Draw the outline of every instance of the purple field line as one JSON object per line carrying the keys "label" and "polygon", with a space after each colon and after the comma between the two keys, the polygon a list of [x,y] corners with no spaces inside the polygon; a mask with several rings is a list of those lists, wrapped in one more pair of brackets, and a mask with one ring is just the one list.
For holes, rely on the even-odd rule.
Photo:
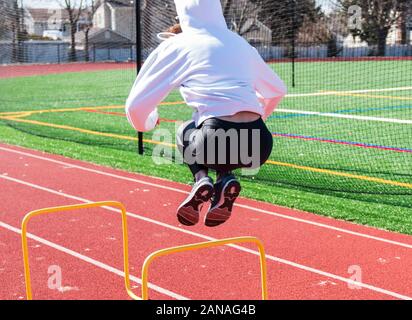
{"label": "purple field line", "polygon": [[283,133],[279,133],[273,132],[272,135],[276,137],[285,137],[289,138],[306,140],[337,144],[353,146],[365,148],[377,149],[390,151],[412,153],[412,149],[394,147],[371,144],[341,140],[323,138],[310,136],[299,135]]}

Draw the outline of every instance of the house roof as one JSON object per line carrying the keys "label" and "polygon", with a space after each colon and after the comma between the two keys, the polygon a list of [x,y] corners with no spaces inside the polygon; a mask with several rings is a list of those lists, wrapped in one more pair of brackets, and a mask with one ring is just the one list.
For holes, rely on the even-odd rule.
{"label": "house roof", "polygon": [[114,8],[131,7],[134,5],[128,0],[122,0],[124,1],[118,0],[109,0],[105,2]]}
{"label": "house roof", "polygon": [[[131,43],[131,40],[124,36],[108,28],[92,28],[89,32],[89,43],[93,44],[99,44],[101,45],[111,43],[120,43],[122,44]],[[76,42],[81,43],[85,42],[85,33],[81,31],[76,33]]]}
{"label": "house roof", "polygon": [[[69,21],[69,16],[67,10],[63,9],[54,9],[34,8],[28,8],[27,10],[32,18],[35,22],[46,22],[50,20],[48,19],[54,18],[59,21]],[[82,13],[82,17],[86,17],[86,13],[84,10]],[[79,12],[75,9],[75,13]]]}

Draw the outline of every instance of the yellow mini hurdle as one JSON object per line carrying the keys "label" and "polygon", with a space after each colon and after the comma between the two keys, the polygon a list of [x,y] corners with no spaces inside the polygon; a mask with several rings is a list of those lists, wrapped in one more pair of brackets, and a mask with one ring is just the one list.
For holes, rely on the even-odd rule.
{"label": "yellow mini hurdle", "polygon": [[129,257],[127,219],[127,213],[123,204],[116,201],[104,201],[98,202],[72,205],[46,208],[30,212],[24,218],[22,222],[22,230],[21,234],[23,255],[24,270],[26,289],[26,296],[28,300],[32,300],[32,293],[27,235],[28,222],[34,217],[42,215],[64,212],[81,209],[114,207],[120,209],[122,220],[123,249],[124,278],[126,291],[131,298],[135,300],[149,300],[149,268],[152,261],[160,257],[177,253],[227,245],[241,243],[253,243],[257,245],[259,251],[259,255],[261,276],[261,293],[263,301],[268,299],[267,276],[267,272],[265,250],[262,242],[258,239],[250,236],[230,238],[218,240],[196,243],[168,248],[159,250],[149,255],[145,260],[142,267],[142,286],[141,290],[142,298],[133,293],[130,282]]}

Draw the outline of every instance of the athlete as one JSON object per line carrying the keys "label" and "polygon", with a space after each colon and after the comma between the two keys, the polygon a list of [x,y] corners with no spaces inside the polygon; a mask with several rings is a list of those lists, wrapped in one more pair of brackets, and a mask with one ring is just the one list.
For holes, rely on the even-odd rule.
{"label": "athlete", "polygon": [[[255,48],[249,45],[246,40],[228,29],[223,14],[220,0],[175,0],[180,25],[173,27],[168,31],[176,35],[168,37],[149,55],[137,77],[126,103],[126,111],[128,120],[137,131],[145,132],[154,129],[159,122],[157,106],[173,89],[178,88],[186,104],[193,109],[192,119],[186,122],[179,128],[176,139],[179,150],[192,173],[195,181],[192,191],[177,210],[178,221],[183,225],[192,226],[199,222],[201,207],[210,201],[210,206],[204,218],[205,225],[211,227],[218,226],[229,219],[233,209],[233,205],[241,190],[241,186],[232,171],[241,168],[258,168],[266,162],[272,152],[273,138],[264,121],[269,117],[286,93],[286,87],[280,78],[263,60]],[[209,175],[210,169],[216,171],[216,184]]]}

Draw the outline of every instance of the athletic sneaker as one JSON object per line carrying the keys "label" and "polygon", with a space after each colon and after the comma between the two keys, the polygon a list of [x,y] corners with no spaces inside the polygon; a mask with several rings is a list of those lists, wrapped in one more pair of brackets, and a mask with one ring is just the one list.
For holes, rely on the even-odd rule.
{"label": "athletic sneaker", "polygon": [[225,176],[218,182],[214,186],[215,190],[210,209],[209,210],[205,217],[205,225],[210,227],[214,227],[219,225],[225,222],[230,218],[235,200],[236,200],[240,193],[241,189],[241,185],[237,180],[234,175],[230,174]]}
{"label": "athletic sneaker", "polygon": [[179,207],[177,213],[177,217],[180,223],[187,226],[192,226],[199,222],[199,214],[205,202],[207,202],[212,198],[214,191],[213,180],[209,177],[204,177],[195,183],[191,192],[185,200]]}

